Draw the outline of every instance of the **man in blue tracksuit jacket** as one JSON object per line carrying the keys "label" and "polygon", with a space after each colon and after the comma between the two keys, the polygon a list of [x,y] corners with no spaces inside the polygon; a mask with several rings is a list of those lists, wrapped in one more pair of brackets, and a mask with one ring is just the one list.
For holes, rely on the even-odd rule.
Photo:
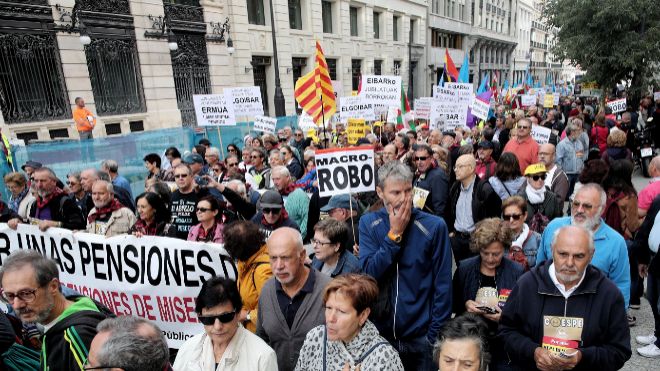
{"label": "man in blue tracksuit jacket", "polygon": [[363,272],[372,276],[379,282],[380,294],[371,317],[381,333],[398,351],[405,370],[423,371],[437,369],[432,359],[432,346],[442,325],[451,315],[452,258],[447,226],[442,218],[412,208],[412,185],[413,175],[408,167],[396,160],[379,168],[377,192],[386,207],[362,217],[359,224],[360,244],[360,264]]}

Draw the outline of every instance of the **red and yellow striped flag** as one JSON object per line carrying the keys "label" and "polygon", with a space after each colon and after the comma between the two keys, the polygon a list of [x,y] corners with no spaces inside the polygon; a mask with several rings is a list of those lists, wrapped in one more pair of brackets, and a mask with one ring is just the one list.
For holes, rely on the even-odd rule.
{"label": "red and yellow striped flag", "polygon": [[316,61],[314,70],[311,71],[303,76],[296,82],[294,95],[296,100],[305,112],[311,116],[317,125],[322,124],[324,117],[327,121],[336,111],[336,102],[328,68],[323,51],[319,42],[317,40],[316,45]]}

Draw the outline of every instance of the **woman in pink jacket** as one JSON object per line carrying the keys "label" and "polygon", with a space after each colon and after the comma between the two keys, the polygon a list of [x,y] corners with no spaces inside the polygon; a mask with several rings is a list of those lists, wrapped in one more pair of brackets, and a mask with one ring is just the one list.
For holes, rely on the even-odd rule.
{"label": "woman in pink jacket", "polygon": [[223,215],[220,209],[220,205],[216,198],[208,196],[199,200],[197,204],[196,213],[199,223],[190,229],[187,239],[189,241],[209,242],[218,243],[223,243],[223,232],[224,224]]}

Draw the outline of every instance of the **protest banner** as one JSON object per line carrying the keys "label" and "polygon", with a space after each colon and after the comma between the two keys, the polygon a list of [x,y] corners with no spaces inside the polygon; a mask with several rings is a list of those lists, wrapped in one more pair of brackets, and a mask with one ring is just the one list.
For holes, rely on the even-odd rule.
{"label": "protest banner", "polygon": [[256,86],[248,87],[225,88],[224,91],[226,97],[226,101],[233,104],[235,116],[247,116],[251,117],[264,115],[261,92],[260,88]]}
{"label": "protest banner", "polygon": [[418,98],[414,100],[415,114],[418,119],[429,120],[431,108],[434,103],[435,99],[430,97],[421,97],[423,98]]}
{"label": "protest banner", "polygon": [[611,109],[613,114],[614,113],[625,112],[627,107],[626,97],[621,99],[619,99],[607,102],[607,106]]}
{"label": "protest banner", "polygon": [[224,94],[212,94],[210,95],[193,95],[193,100],[197,122],[198,126],[235,126],[236,124],[235,116],[232,104],[226,104],[226,99]]}
{"label": "protest banner", "polygon": [[340,122],[348,122],[349,119],[363,119],[371,121],[375,119],[374,107],[372,103],[366,102],[362,96],[351,96],[347,97],[342,97],[339,99],[341,103],[340,108]]}
{"label": "protest banner", "polygon": [[375,106],[379,105],[386,106],[399,106],[401,103],[401,88],[402,84],[401,76],[390,76],[368,75],[363,75],[361,89],[359,95],[363,97],[366,102],[371,103]]}
{"label": "protest banner", "polygon": [[483,120],[487,120],[490,107],[490,104],[481,100],[477,98],[475,98],[472,107],[472,113],[474,116],[479,118]]}
{"label": "protest banner", "polygon": [[548,143],[550,138],[551,133],[551,129],[540,125],[532,125],[531,131],[531,135],[532,137],[539,145]]}
{"label": "protest banner", "polygon": [[237,272],[233,260],[220,244],[194,242],[162,237],[125,235],[109,238],[103,236],[54,228],[41,232],[36,225],[20,224],[15,231],[2,222],[0,226],[0,266],[10,254],[22,250],[35,250],[43,255],[56,261],[60,271],[60,281],[65,285],[105,305],[116,315],[132,315],[152,320],[163,332],[171,348],[179,348],[187,339],[204,331],[203,326],[198,322],[194,308],[195,300],[204,281],[213,276],[222,276],[236,280]]}
{"label": "protest banner", "polygon": [[532,106],[536,105],[537,101],[537,95],[535,94],[525,94],[521,96],[521,106],[526,107]]}
{"label": "protest banner", "polygon": [[360,146],[358,147],[338,148],[319,150],[315,151],[315,158],[317,169],[319,192],[319,197],[325,197],[342,194],[365,192],[374,191],[376,178],[374,162],[374,151],[373,147],[367,146]]}
{"label": "protest banner", "polygon": [[276,123],[277,125],[277,119],[269,117],[261,116],[255,116],[253,130],[256,131],[260,131],[266,133],[275,133]]}
{"label": "protest banner", "polygon": [[367,129],[366,123],[364,119],[358,119],[352,118],[348,119],[348,123],[346,131],[347,131],[349,145],[355,145],[359,139],[364,137],[366,132],[366,127]]}
{"label": "protest banner", "polygon": [[546,108],[552,108],[554,105],[554,96],[551,94],[545,94],[544,96],[543,103],[543,107]]}
{"label": "protest banner", "polygon": [[555,105],[555,106],[559,105],[560,99],[560,93],[553,93],[553,105]]}

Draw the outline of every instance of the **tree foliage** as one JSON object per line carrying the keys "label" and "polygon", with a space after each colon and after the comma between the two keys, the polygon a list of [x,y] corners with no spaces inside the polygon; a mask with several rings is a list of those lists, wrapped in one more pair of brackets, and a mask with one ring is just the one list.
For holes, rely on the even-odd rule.
{"label": "tree foliage", "polygon": [[657,75],[660,68],[660,5],[657,0],[546,0],[544,18],[549,27],[557,30],[555,37],[556,43],[552,51],[560,60],[565,60],[587,72],[586,79],[595,80],[605,88],[612,88],[622,80],[630,80],[633,95],[638,95],[654,83],[654,74]]}

